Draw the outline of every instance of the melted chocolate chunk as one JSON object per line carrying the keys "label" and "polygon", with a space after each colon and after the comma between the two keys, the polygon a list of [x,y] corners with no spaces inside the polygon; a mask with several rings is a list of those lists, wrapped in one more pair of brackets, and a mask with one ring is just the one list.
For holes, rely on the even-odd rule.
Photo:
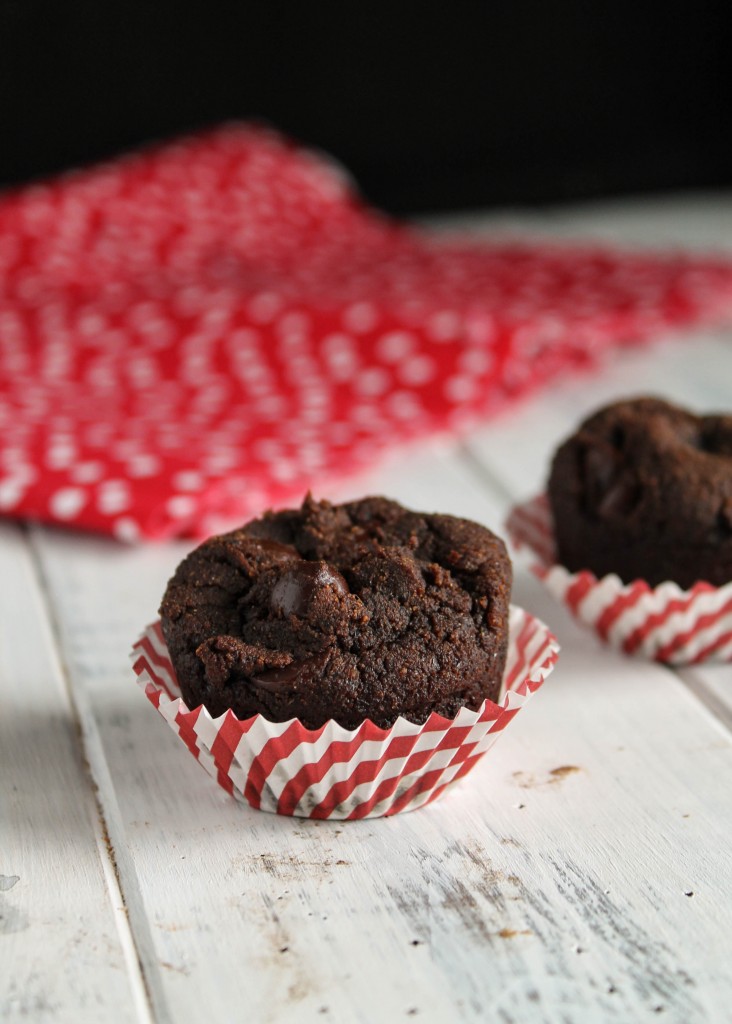
{"label": "melted chocolate chunk", "polygon": [[601,517],[606,518],[629,515],[641,497],[641,488],[631,479],[626,477],[618,480],[606,491],[599,503],[597,511]]}
{"label": "melted chocolate chunk", "polygon": [[296,683],[303,683],[308,682],[321,673],[327,662],[329,655],[325,653],[300,661],[294,661],[282,668],[271,669],[251,677],[253,682],[264,689],[274,693],[282,693],[291,691]]}
{"label": "melted chocolate chunk", "polygon": [[300,561],[297,565],[280,577],[272,590],[271,605],[274,611],[284,616],[306,614],[314,596],[326,587],[331,587],[343,594],[348,593],[348,586],[342,575],[323,562],[314,562]]}
{"label": "melted chocolate chunk", "polygon": [[228,636],[216,636],[205,641],[196,648],[196,654],[203,666],[206,681],[214,690],[220,690],[234,679],[251,676],[263,669],[267,670],[280,671],[294,660],[288,652],[267,649],[259,645],[248,644],[236,637]]}
{"label": "melted chocolate chunk", "polygon": [[293,546],[284,544],[274,540],[266,538],[253,537],[253,539],[262,551],[269,555],[273,559],[277,561],[291,560],[299,558],[298,552]]}
{"label": "melted chocolate chunk", "polygon": [[618,474],[620,461],[617,452],[608,444],[600,446],[589,446],[580,450],[585,484],[585,502],[587,511],[591,513],[600,511],[607,495],[615,483]]}

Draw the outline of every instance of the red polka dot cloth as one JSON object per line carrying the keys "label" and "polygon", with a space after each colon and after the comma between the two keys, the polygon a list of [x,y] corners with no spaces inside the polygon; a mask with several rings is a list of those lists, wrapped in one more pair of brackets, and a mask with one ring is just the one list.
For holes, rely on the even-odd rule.
{"label": "red polka dot cloth", "polygon": [[362,205],[341,168],[265,129],[235,124],[18,191],[0,201],[0,513],[98,530],[128,540],[209,533],[301,495],[304,489],[366,467],[388,449],[437,432],[463,430],[564,370],[593,361],[609,346],[639,341],[680,325],[718,320],[732,311],[732,262],[713,258],[621,254],[598,248],[526,243],[496,244],[444,241],[394,223]]}

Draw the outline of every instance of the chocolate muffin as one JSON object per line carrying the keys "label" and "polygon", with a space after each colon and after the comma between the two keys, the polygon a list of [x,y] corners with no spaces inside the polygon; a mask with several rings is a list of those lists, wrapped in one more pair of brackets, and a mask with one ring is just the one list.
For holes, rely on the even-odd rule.
{"label": "chocolate muffin", "polygon": [[503,542],[484,527],[456,517],[416,513],[380,496],[337,505],[307,497],[300,509],[269,513],[235,531],[208,539],[180,564],[168,586],[160,609],[163,629],[185,701],[191,708],[203,703],[214,717],[231,708],[240,719],[259,714],[275,722],[297,717],[308,728],[318,728],[331,718],[350,729],[369,719],[382,728],[391,726],[399,716],[422,724],[433,711],[452,719],[463,706],[477,710],[486,698],[498,698],[506,659],[511,567]]}
{"label": "chocolate muffin", "polygon": [[598,576],[615,572],[625,583],[641,578],[653,586],[670,579],[686,589],[701,580],[718,586],[732,580],[732,415],[697,415],[657,398],[643,397],[611,404],[592,415],[557,451],[552,464],[548,487],[559,561],[572,571],[589,569]]}

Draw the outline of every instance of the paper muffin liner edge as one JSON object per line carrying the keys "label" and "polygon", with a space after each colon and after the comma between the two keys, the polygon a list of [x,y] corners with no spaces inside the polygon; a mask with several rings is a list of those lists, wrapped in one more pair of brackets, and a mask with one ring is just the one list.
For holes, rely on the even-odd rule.
{"label": "paper muffin liner edge", "polygon": [[514,548],[528,554],[530,568],[556,600],[563,604],[578,621],[594,630],[603,642],[626,653],[677,666],[703,663],[709,661],[732,662],[732,582],[717,587],[701,580],[687,590],[670,580],[653,587],[641,579],[625,583],[614,573],[599,578],[588,569],[573,573],[556,561],[550,506],[546,495],[542,494],[513,507],[506,522],[506,528]]}
{"label": "paper muffin liner edge", "polygon": [[511,607],[508,656],[500,704],[487,701],[475,712],[463,707],[453,720],[433,713],[421,726],[401,718],[386,730],[367,720],[351,731],[330,720],[318,730],[308,730],[296,719],[276,724],[259,715],[240,721],[231,710],[214,719],[203,705],[189,710],[181,696],[159,622],[149,625],[135,645],[131,655],[138,685],[201,765],[228,793],[258,809],[281,814],[316,818],[355,819],[393,814],[414,809],[434,800],[471,770],[550,674],[558,658],[559,644],[544,623],[519,608]]}

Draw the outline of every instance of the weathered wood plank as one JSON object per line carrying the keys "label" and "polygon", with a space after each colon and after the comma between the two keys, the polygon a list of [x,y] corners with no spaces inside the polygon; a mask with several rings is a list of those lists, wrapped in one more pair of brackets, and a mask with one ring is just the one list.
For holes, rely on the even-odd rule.
{"label": "weathered wood plank", "polygon": [[0,529],[0,726],[3,791],[0,854],[0,1016],[3,1021],[52,1021],[61,1024],[148,1020],[147,1002],[136,965],[136,955],[121,902],[106,836],[79,744],[74,714],[64,684],[29,549],[19,528],[3,523]]}

